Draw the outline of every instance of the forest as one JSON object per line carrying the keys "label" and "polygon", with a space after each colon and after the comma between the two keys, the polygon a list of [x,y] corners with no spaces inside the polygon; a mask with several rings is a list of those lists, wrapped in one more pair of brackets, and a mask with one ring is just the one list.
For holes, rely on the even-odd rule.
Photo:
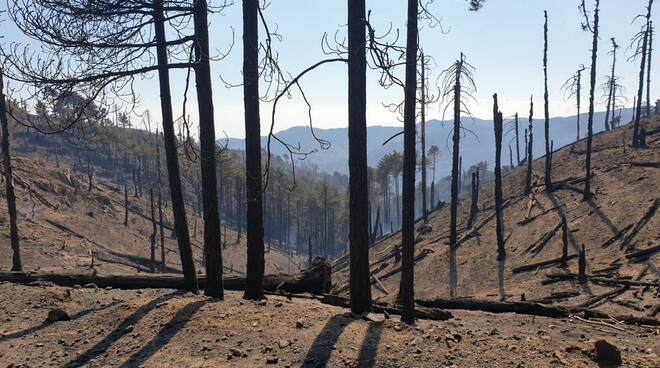
{"label": "forest", "polygon": [[[535,23],[542,37],[534,41],[533,82],[521,74],[505,76],[479,73],[480,66],[492,63],[470,47],[442,50],[457,57],[445,66],[432,44],[452,31],[446,25],[442,1],[407,0],[399,20],[384,19],[363,0],[348,0],[341,14],[344,24],[317,37],[322,58],[301,68],[287,66],[285,52],[292,52],[268,1],[208,2],[204,0],[8,0],[0,12],[0,50],[0,105],[3,206],[0,210],[0,308],[7,317],[0,325],[0,362],[15,366],[384,366],[490,366],[497,359],[504,366],[657,366],[660,303],[659,238],[660,102],[653,101],[653,0],[635,1],[629,40],[612,34],[604,13],[613,3],[600,0],[577,0],[532,15],[517,9]],[[316,159],[344,149],[318,120],[315,80],[339,65],[343,71],[346,172],[327,168]],[[554,52],[566,31],[590,42],[570,45],[589,54],[559,81],[551,71],[566,63],[566,51]],[[489,19],[506,5],[494,0],[465,0],[460,2],[460,17]],[[241,25],[226,51],[216,50],[217,21],[235,8]],[[303,134],[284,136],[288,104],[304,112]],[[237,90],[241,121],[224,126],[230,103],[218,100],[230,90]],[[378,107],[398,122],[382,141],[373,111]],[[234,75],[218,71],[225,58],[239,59],[240,71]],[[242,123],[243,138],[230,138],[226,131]],[[501,90],[480,91],[481,78],[489,88],[494,79]],[[524,99],[507,96],[511,89],[523,90]],[[157,105],[142,104],[144,91]],[[484,104],[487,119],[474,119]],[[574,116],[559,117],[559,105]],[[378,133],[377,148],[367,134]],[[58,338],[58,325],[70,331]]]}

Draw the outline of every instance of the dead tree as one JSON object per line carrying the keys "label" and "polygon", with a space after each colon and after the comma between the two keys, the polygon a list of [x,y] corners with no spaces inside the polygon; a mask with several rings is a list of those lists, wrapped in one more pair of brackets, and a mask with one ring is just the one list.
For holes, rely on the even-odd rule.
{"label": "dead tree", "polygon": [[459,189],[459,178],[460,174],[459,162],[460,158],[459,154],[460,144],[461,122],[461,112],[468,110],[464,100],[471,95],[475,88],[474,82],[472,76],[472,66],[466,62],[463,54],[461,53],[459,60],[455,61],[450,67],[443,72],[444,78],[442,86],[443,95],[443,99],[448,101],[445,109],[452,105],[454,117],[453,126],[453,142],[452,165],[451,191],[450,212],[450,236],[449,240],[450,282],[449,289],[451,298],[455,297],[457,282],[457,262],[456,258],[457,242],[457,213]]}
{"label": "dead tree", "polygon": [[421,67],[420,65],[421,73],[421,89],[420,91],[421,95],[420,104],[420,124],[421,156],[421,182],[422,204],[422,212],[425,223],[428,220],[427,197],[427,193],[426,150],[426,84],[426,59],[422,50],[420,59]]}
{"label": "dead tree", "polygon": [[349,236],[350,268],[350,298],[351,310],[356,313],[370,312],[372,303],[369,273],[368,197],[367,164],[366,119],[366,69],[367,65],[366,56],[366,12],[364,0],[349,0],[348,5],[348,117],[349,143]]}
{"label": "dead tree", "polygon": [[533,95],[530,99],[530,111],[529,115],[528,128],[526,131],[527,153],[526,158],[527,166],[525,187],[524,194],[526,195],[530,195],[532,191],[532,165],[533,155],[532,151],[533,143],[533,132],[532,128],[533,118]]}
{"label": "dead tree", "polygon": [[128,226],[128,206],[129,208],[128,199],[128,188],[126,184],[124,184],[124,223],[123,221],[124,226]]}
{"label": "dead tree", "polygon": [[467,228],[472,227],[476,218],[479,208],[478,208],[479,182],[480,178],[479,175],[479,171],[478,166],[476,171],[472,173],[471,190],[471,203],[470,212],[467,224]]}
{"label": "dead tree", "polygon": [[582,244],[581,249],[579,253],[578,266],[579,271],[578,274],[578,279],[580,283],[584,283],[587,281],[586,270],[586,253],[584,244]]}
{"label": "dead tree", "polygon": [[399,294],[402,306],[402,321],[409,324],[414,323],[415,316],[414,307],[414,252],[415,232],[414,228],[415,218],[415,201],[416,129],[415,125],[416,115],[417,69],[418,41],[418,0],[408,0],[405,82],[404,92],[405,96],[404,109],[404,143],[403,166],[403,191],[402,198],[403,202],[402,215],[403,219],[402,228],[402,255],[401,282]]}
{"label": "dead tree", "polygon": [[646,86],[646,116],[650,116],[651,112],[651,103],[650,90],[651,78],[652,58],[652,54],[653,50],[652,46],[654,29],[652,25],[652,21],[649,20],[648,31],[648,38],[647,63]]}
{"label": "dead tree", "polygon": [[596,83],[598,39],[599,25],[599,10],[600,0],[595,0],[595,6],[593,14],[593,25],[589,19],[585,3],[585,0],[582,0],[581,7],[585,20],[582,26],[584,30],[587,30],[593,34],[591,60],[590,81],[589,113],[587,127],[587,144],[585,166],[585,184],[583,196],[584,201],[592,198],[591,187],[591,162],[592,150],[593,130],[595,89]]}
{"label": "dead tree", "polygon": [[610,111],[612,114],[612,122],[613,124],[615,111],[614,108],[615,102],[613,101],[615,97],[616,93],[616,78],[615,74],[616,58],[616,51],[620,46],[615,42],[615,38],[612,37],[611,39],[612,46],[612,50],[609,52],[612,56],[611,74],[607,82],[606,86],[608,99],[607,98],[607,103],[605,121],[605,130],[608,131],[612,128],[609,121],[610,115]]}
{"label": "dead tree", "polygon": [[516,112],[514,120],[515,137],[516,147],[516,166],[522,165],[521,164],[519,141],[519,120],[518,113]]}
{"label": "dead tree", "polygon": [[155,212],[153,189],[150,189],[150,210],[152,226],[152,232],[150,235],[150,272],[154,273],[156,269],[156,248],[157,226]]}
{"label": "dead tree", "polygon": [[581,96],[581,92],[582,72],[586,69],[582,64],[579,69],[563,84],[562,89],[564,93],[565,98],[569,99],[575,96],[576,100],[577,113],[576,118],[576,142],[580,140],[580,128]]}
{"label": "dead tree", "polygon": [[220,234],[220,224],[218,210],[218,199],[216,169],[216,146],[211,77],[208,23],[208,9],[206,0],[193,0],[193,7],[194,32],[195,72],[199,120],[200,148],[200,158],[202,186],[204,229],[204,250],[206,257],[205,267],[207,284],[204,290],[205,295],[220,299],[224,299],[224,293],[222,281],[222,252]]}
{"label": "dead tree", "polygon": [[10,239],[12,251],[12,271],[22,271],[22,266],[20,254],[20,249],[17,219],[16,200],[13,183],[13,176],[10,151],[7,104],[4,92],[4,86],[3,71],[0,67],[0,120],[2,127],[2,155],[4,175],[5,187],[9,220]]}
{"label": "dead tree", "polygon": [[493,110],[494,114],[495,151],[495,167],[494,171],[495,175],[495,195],[496,231],[497,239],[498,253],[497,260],[502,262],[505,258],[504,229],[502,188],[501,162],[503,118],[498,106],[497,94],[493,94],[494,104]]}
{"label": "dead tree", "polygon": [[568,267],[568,240],[569,232],[567,223],[566,219],[563,215],[562,218],[562,255],[560,267],[564,268]]}
{"label": "dead tree", "polygon": [[550,122],[549,112],[548,89],[547,64],[548,58],[548,20],[547,11],[544,11],[544,53],[543,60],[544,82],[544,117],[545,119],[544,124],[545,146],[545,161],[544,180],[546,192],[551,192],[552,188],[551,171],[551,164],[549,128]]}
{"label": "dead tree", "polygon": [[635,56],[640,56],[641,60],[640,63],[639,80],[635,110],[635,117],[633,129],[632,146],[637,148],[639,145],[639,135],[642,105],[644,85],[644,79],[646,70],[647,54],[651,23],[651,15],[653,0],[649,0],[646,10],[645,23],[640,32],[635,35],[632,42],[635,46]]}

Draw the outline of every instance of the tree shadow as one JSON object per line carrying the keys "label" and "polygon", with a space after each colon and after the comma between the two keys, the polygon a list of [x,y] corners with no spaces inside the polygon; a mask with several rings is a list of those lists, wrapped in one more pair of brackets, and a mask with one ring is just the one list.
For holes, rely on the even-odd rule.
{"label": "tree shadow", "polygon": [[104,353],[112,344],[131,331],[132,330],[128,328],[136,323],[157,306],[157,305],[184,293],[184,291],[174,291],[154,299],[136,310],[119,324],[116,328],[100,341],[83,353],[65,365],[68,368],[84,366],[93,359]]}
{"label": "tree shadow", "polygon": [[368,328],[360,349],[357,361],[357,366],[367,368],[375,366],[377,353],[381,335],[383,328],[383,322],[377,322],[375,323],[369,323]]}
{"label": "tree shadow", "polygon": [[[27,335],[31,334],[55,324],[55,322],[44,321],[39,325],[28,328],[27,329],[0,336],[0,342],[23,337]],[[116,301],[102,307],[96,308],[87,309],[70,316],[70,320],[75,320],[83,317],[89,314],[113,307],[119,303]]]}
{"label": "tree shadow", "polygon": [[593,200],[594,199],[589,199],[585,201],[592,209],[594,213],[596,213],[599,218],[607,225],[612,232],[614,234],[618,234],[620,230],[616,227],[608,217],[604,214]]}
{"label": "tree shadow", "polygon": [[138,351],[126,360],[120,367],[137,367],[142,365],[162,347],[168,344],[171,340],[185,325],[200,308],[209,302],[209,300],[199,300],[190,303],[182,308],[171,318],[169,322],[164,325],[154,338],[145,345]]}
{"label": "tree shadow", "polygon": [[[563,205],[559,201],[555,194],[551,192],[546,193],[547,196],[557,210],[557,211],[561,218],[566,218],[568,222]],[[568,239],[571,246],[578,255],[581,251],[581,248],[578,244],[577,240],[574,235],[572,231],[568,230]],[[584,292],[589,295],[593,295],[593,292],[586,281],[585,283],[577,283]]]}
{"label": "tree shadow", "polygon": [[339,314],[330,318],[322,330],[317,336],[307,353],[303,362],[302,367],[323,367],[327,366],[331,354],[335,345],[343,331],[352,321],[352,319],[349,314]]}

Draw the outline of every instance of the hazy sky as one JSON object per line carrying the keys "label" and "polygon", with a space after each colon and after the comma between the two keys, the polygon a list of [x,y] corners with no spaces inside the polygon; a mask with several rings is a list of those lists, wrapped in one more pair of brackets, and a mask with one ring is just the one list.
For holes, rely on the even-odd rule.
{"label": "hazy sky", "polygon": [[[582,18],[578,8],[579,0],[489,0],[480,12],[469,12],[465,0],[436,0],[429,8],[442,22],[444,33],[438,27],[430,28],[424,23],[421,32],[421,45],[427,54],[435,58],[436,66],[431,81],[463,52],[476,70],[474,75],[478,90],[471,108],[476,117],[490,118],[492,111],[492,94],[497,92],[500,98],[500,106],[506,117],[518,111],[523,115],[527,114],[530,94],[534,95],[537,108],[536,117],[542,118],[543,75],[542,70],[543,30],[543,10],[549,10],[549,76],[550,112],[552,116],[575,114],[574,101],[566,101],[560,90],[563,83],[582,64],[590,64],[591,34],[580,29]],[[277,27],[282,40],[275,44],[283,69],[294,74],[324,57],[319,43],[324,32],[346,34],[346,0],[272,0],[265,14],[272,28]],[[234,47],[226,58],[212,63],[217,136],[240,137],[244,136],[242,88],[226,89],[220,81],[220,75],[229,82],[239,83],[241,79],[241,0],[237,1],[222,13],[210,15],[211,48],[224,53],[232,40],[232,28],[234,35]],[[601,35],[598,53],[597,86],[603,84],[611,62],[609,38],[614,37],[620,45],[617,68],[631,105],[636,89],[639,62],[628,62],[630,38],[641,28],[641,20],[632,23],[635,16],[643,12],[648,0],[601,0]],[[313,108],[315,126],[326,128],[346,126],[347,116],[346,66],[342,63],[322,67],[301,81]],[[403,91],[395,86],[386,91],[379,87],[376,74],[370,73],[368,80],[368,125],[398,125],[397,117],[382,105],[402,99]],[[406,0],[370,0],[366,6],[372,10],[372,24],[384,32],[390,24],[405,34]],[[278,108],[276,131],[306,123],[307,112],[299,97],[294,95],[293,99],[284,101]],[[157,82],[154,78],[139,82],[138,88],[142,101],[142,108],[148,108],[159,117]],[[180,112],[184,75],[179,72],[172,75],[175,112]],[[5,42],[20,39],[11,24],[2,24]],[[263,103],[261,111],[263,132],[270,124],[271,106]],[[583,112],[588,104],[588,72],[584,72]],[[440,107],[437,103],[429,108],[429,118],[442,118]],[[597,109],[605,109],[600,88],[597,94]],[[652,97],[657,95],[659,84],[652,82]],[[194,121],[196,113],[194,102],[188,105]],[[219,1],[211,0],[210,5],[218,5]],[[660,57],[654,57],[654,69]],[[593,7],[593,1],[587,0],[588,5]]]}

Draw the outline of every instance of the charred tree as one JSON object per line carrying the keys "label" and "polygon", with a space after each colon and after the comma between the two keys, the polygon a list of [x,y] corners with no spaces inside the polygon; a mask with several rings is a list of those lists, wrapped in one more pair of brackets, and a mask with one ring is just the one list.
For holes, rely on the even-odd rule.
{"label": "charred tree", "polygon": [[648,31],[648,49],[646,54],[648,59],[647,62],[646,87],[646,116],[650,116],[651,112],[651,100],[650,93],[651,78],[652,58],[652,54],[653,50],[652,46],[654,29],[652,25],[652,21],[649,20]]}
{"label": "charred tree", "polygon": [[197,97],[199,117],[200,151],[200,157],[202,184],[204,230],[204,250],[206,257],[206,286],[204,290],[205,295],[216,298],[223,299],[224,295],[222,280],[222,252],[220,234],[220,225],[218,213],[218,205],[216,167],[216,147],[210,63],[208,23],[208,10],[206,0],[193,0],[194,14],[194,29],[195,37],[194,48],[196,61],[195,70]]}
{"label": "charred tree", "polygon": [[370,311],[372,302],[369,269],[368,203],[366,117],[366,25],[365,0],[348,0],[348,71],[349,171],[349,234],[350,269],[350,302],[352,311],[359,314]]}
{"label": "charred tree", "polygon": [[521,164],[519,141],[519,117],[517,112],[516,112],[514,120],[515,135],[516,153],[516,166],[522,165]]}
{"label": "charred tree", "polygon": [[418,0],[408,0],[405,82],[404,92],[405,96],[404,109],[404,137],[402,205],[402,255],[401,282],[399,294],[402,306],[402,315],[401,319],[404,323],[413,324],[415,319],[414,304],[414,242],[415,204],[416,128],[415,124],[416,114],[416,95],[417,81],[416,60],[418,53]]}
{"label": "charred tree", "polygon": [[530,195],[532,191],[532,167],[533,155],[532,151],[533,145],[533,132],[532,128],[533,118],[533,95],[530,99],[530,109],[527,133],[526,135],[527,147],[526,146],[527,151],[526,160],[527,166],[525,187],[524,194],[526,195]]}
{"label": "charred tree", "polygon": [[124,226],[128,226],[128,189],[126,184],[124,184],[124,223],[123,221]]}
{"label": "charred tree", "polygon": [[582,9],[585,15],[585,22],[583,26],[586,29],[590,30],[593,36],[591,62],[590,79],[589,116],[588,115],[587,132],[587,144],[585,166],[585,184],[583,196],[584,201],[592,198],[591,187],[591,178],[592,174],[591,169],[592,144],[593,136],[594,102],[596,82],[597,62],[598,39],[599,25],[599,10],[600,0],[595,0],[595,5],[593,19],[593,26],[591,26],[586,11],[586,7],[583,0],[582,3]]}
{"label": "charred tree", "polygon": [[495,151],[495,167],[494,171],[495,177],[495,194],[496,232],[498,251],[497,261],[504,261],[506,253],[505,250],[503,208],[502,184],[501,163],[502,142],[503,120],[502,114],[499,110],[498,105],[497,94],[493,94],[494,104],[493,110],[494,114]]}
{"label": "charred tree", "polygon": [[157,224],[155,214],[155,209],[153,189],[150,189],[150,210],[152,226],[152,232],[150,236],[150,272],[154,273],[156,269],[156,247],[157,229],[158,231]]}
{"label": "charred tree", "polygon": [[17,220],[16,200],[13,183],[13,175],[11,161],[9,137],[9,131],[7,113],[7,104],[4,92],[4,81],[2,69],[0,67],[0,120],[2,132],[2,139],[1,143],[2,149],[2,155],[6,196],[7,200],[7,206],[9,218],[10,239],[12,251],[12,271],[22,271],[22,266],[20,254],[20,247]]}
{"label": "charred tree", "polygon": [[544,53],[543,60],[544,82],[544,119],[545,117],[544,125],[545,147],[545,161],[544,180],[546,192],[552,192],[551,167],[550,142],[549,124],[550,122],[549,112],[548,79],[547,72],[548,50],[548,20],[547,11],[544,11]]}
{"label": "charred tree", "polygon": [[254,300],[263,299],[264,295],[263,283],[264,271],[264,225],[262,191],[261,146],[260,135],[258,55],[259,48],[258,31],[258,0],[243,0],[243,26],[244,30],[243,45],[243,79],[246,141],[245,139],[247,220],[246,224],[247,250],[247,274],[248,286],[245,291],[244,298]]}
{"label": "charred tree", "polygon": [[649,0],[646,12],[644,30],[640,32],[639,36],[643,37],[642,41],[641,50],[638,49],[637,51],[641,57],[640,65],[639,78],[637,97],[635,108],[635,117],[633,130],[632,145],[634,147],[639,147],[639,137],[642,103],[644,92],[644,80],[646,68],[648,45],[651,23],[650,23],[653,0]]}
{"label": "charred tree", "polygon": [[479,169],[472,173],[471,190],[471,203],[470,212],[467,224],[467,228],[471,228],[474,223],[477,214],[479,209],[478,206],[479,182],[480,178],[479,177]]}
{"label": "charred tree", "polygon": [[157,45],[158,75],[159,82],[164,144],[170,191],[175,229],[184,277],[185,288],[195,294],[198,290],[198,286],[187,221],[179,168],[176,137],[174,126],[168,65],[167,42],[165,33],[163,0],[154,0],[154,34]]}
{"label": "charred tree", "polygon": [[425,71],[426,67],[426,63],[423,51],[421,54],[421,83],[420,124],[421,156],[421,183],[422,205],[422,211],[424,222],[428,221],[427,194],[426,148],[426,80],[426,75]]}
{"label": "charred tree", "polygon": [[608,96],[606,111],[605,122],[605,130],[608,131],[612,128],[614,128],[610,126],[610,111],[612,115],[612,122],[614,121],[614,117],[615,111],[614,112],[616,81],[615,71],[616,61],[616,50],[618,49],[619,45],[615,43],[615,38],[611,38],[610,40],[612,44],[612,49],[609,53],[613,56],[611,68],[611,74],[609,80],[607,84]]}

